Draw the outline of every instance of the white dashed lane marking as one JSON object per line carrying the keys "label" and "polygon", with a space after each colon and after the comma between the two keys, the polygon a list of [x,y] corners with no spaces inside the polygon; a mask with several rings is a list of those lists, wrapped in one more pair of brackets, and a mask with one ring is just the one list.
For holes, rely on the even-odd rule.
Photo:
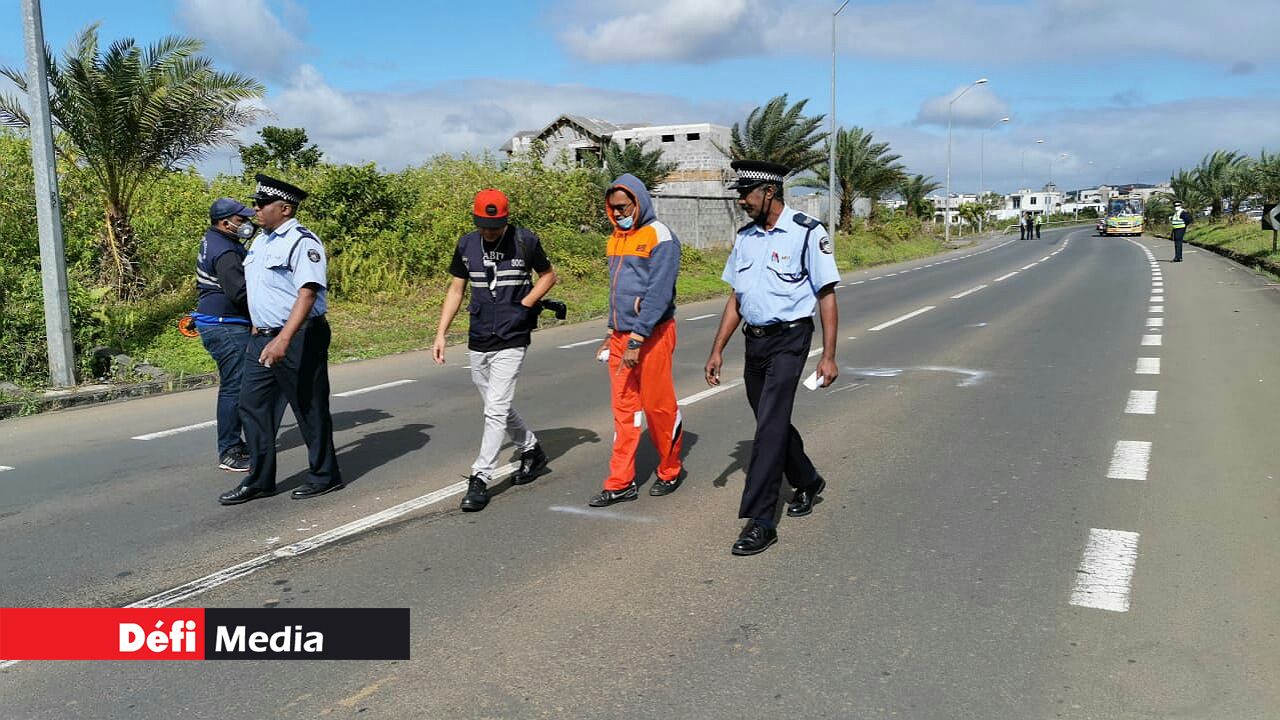
{"label": "white dashed lane marking", "polygon": [[726,391],[737,387],[743,384],[743,380],[737,380],[710,388],[694,394],[678,401],[678,406],[684,407]]}
{"label": "white dashed lane marking", "polygon": [[1007,274],[997,278],[991,282],[995,283],[1001,282],[1018,274],[1019,271],[1014,271]]}
{"label": "white dashed lane marking", "polygon": [[1160,358],[1147,358],[1138,358],[1135,371],[1136,374],[1160,375],[1161,366]]}
{"label": "white dashed lane marking", "polygon": [[216,420],[213,420],[190,425],[132,437],[131,439],[145,441],[153,440],[176,435],[182,433],[216,426]]}
{"label": "white dashed lane marking", "polygon": [[1131,584],[1136,564],[1139,533],[1095,528],[1090,531],[1076,575],[1070,601],[1072,605],[1115,612],[1127,612],[1130,607]]}
{"label": "white dashed lane marking", "polygon": [[600,338],[587,340],[565,345],[557,346],[560,349],[569,349],[602,342]]}
{"label": "white dashed lane marking", "polygon": [[1125,410],[1125,414],[1135,414],[1152,415],[1156,414],[1158,391],[1136,390],[1132,390],[1129,395]]}
{"label": "white dashed lane marking", "polygon": [[414,383],[418,381],[411,379],[403,379],[394,381],[334,394],[334,397],[345,398],[352,397],[382,390]]}
{"label": "white dashed lane marking", "polygon": [[1164,321],[1163,317],[1149,317],[1146,322],[1146,326],[1151,328],[1158,327],[1163,327]]}
{"label": "white dashed lane marking", "polygon": [[1152,443],[1144,441],[1118,441],[1113,451],[1113,455],[1107,473],[1108,479],[1127,480],[1147,480]]}
{"label": "white dashed lane marking", "polygon": [[695,321],[700,320],[717,317],[717,314],[711,313],[692,317],[684,319],[686,322],[691,321]]}
{"label": "white dashed lane marking", "polygon": [[926,306],[921,308],[868,329],[869,332],[877,332],[884,329],[933,310],[937,306]]}
{"label": "white dashed lane marking", "polygon": [[1146,346],[1162,346],[1162,336],[1157,334],[1148,334],[1142,336],[1141,345]]}
{"label": "white dashed lane marking", "polygon": [[13,471],[15,468],[11,466],[6,466],[0,465],[0,472]]}
{"label": "white dashed lane marking", "polygon": [[970,289],[950,297],[953,300],[960,299],[977,292],[988,287],[988,285],[984,284]]}

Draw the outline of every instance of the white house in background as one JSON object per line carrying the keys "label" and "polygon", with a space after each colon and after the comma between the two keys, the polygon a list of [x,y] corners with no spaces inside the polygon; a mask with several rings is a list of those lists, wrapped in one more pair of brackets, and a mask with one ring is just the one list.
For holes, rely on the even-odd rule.
{"label": "white house in background", "polygon": [[1039,192],[1029,189],[1021,189],[1014,193],[1005,196],[1003,206],[992,211],[992,215],[998,220],[1007,220],[1012,221],[1019,217],[1023,212],[1030,212],[1034,214],[1050,214],[1054,212],[1060,212],[1065,199],[1065,194],[1059,191],[1053,185],[1049,185]]}
{"label": "white house in background", "polygon": [[728,147],[730,140],[729,127],[705,123],[666,125],[651,125],[643,123],[617,123],[565,113],[540,130],[519,132],[500,148],[510,158],[527,152],[535,140],[542,140],[546,144],[545,164],[552,165],[563,158],[576,165],[599,164],[607,143],[613,142],[624,145],[642,142],[647,150],[661,149],[664,161],[676,163],[676,170],[658,189],[667,193],[722,196],[733,196],[726,190],[730,160],[715,146]]}
{"label": "white house in background", "polygon": [[978,196],[975,194],[953,193],[949,199],[944,195],[930,195],[925,198],[934,205],[934,221],[940,223],[946,223],[945,215],[949,212],[951,216],[950,224],[965,224],[959,213],[959,208],[965,204],[976,203]]}

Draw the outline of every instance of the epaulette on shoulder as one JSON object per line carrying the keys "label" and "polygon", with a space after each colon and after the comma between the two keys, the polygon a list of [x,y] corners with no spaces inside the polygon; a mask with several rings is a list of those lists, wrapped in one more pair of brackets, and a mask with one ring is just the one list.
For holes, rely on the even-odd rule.
{"label": "epaulette on shoulder", "polygon": [[797,212],[793,217],[793,221],[802,226],[811,229],[816,229],[821,224],[820,221],[801,212]]}
{"label": "epaulette on shoulder", "polygon": [[736,230],[736,234],[740,234],[748,230],[757,223],[753,220],[748,222]]}
{"label": "epaulette on shoulder", "polygon": [[305,227],[300,224],[296,226],[296,228],[301,236],[306,237],[319,242],[319,238],[311,231]]}

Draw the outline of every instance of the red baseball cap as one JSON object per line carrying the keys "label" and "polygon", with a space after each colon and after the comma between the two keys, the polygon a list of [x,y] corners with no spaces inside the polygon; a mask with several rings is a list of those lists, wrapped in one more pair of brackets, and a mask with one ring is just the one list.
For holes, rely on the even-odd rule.
{"label": "red baseball cap", "polygon": [[501,227],[507,223],[509,207],[508,199],[504,193],[496,189],[485,189],[476,194],[473,205],[473,215],[476,226],[482,228],[496,228]]}

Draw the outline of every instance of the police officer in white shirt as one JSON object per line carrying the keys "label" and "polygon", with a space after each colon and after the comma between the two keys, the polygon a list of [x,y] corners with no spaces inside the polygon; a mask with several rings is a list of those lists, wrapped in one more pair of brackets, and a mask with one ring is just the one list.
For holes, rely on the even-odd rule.
{"label": "police officer in white shirt", "polygon": [[745,388],[757,425],[739,516],[748,521],[731,550],[736,555],[755,555],[777,542],[776,511],[783,476],[796,490],[785,512],[792,517],[808,515],[826,484],[804,451],[803,440],[791,421],[796,390],[806,363],[814,329],[813,316],[816,306],[822,321],[823,352],[816,368],[820,386],[827,387],[839,376],[835,358],[838,311],[834,287],[840,280],[829,235],[819,221],[785,205],[782,185],[790,169],[776,163],[741,160],[730,163],[738,178],[731,186],[739,195],[739,205],[753,221],[739,229],[722,278],[733,286],[704,372],[709,385],[719,385],[723,350],[741,321],[745,321]]}
{"label": "police officer in white shirt", "polygon": [[276,493],[276,438],[286,402],[292,407],[308,451],[309,473],[306,482],[290,494],[296,499],[318,496],[343,487],[335,451],[329,401],[330,390],[327,366],[331,332],[325,317],[327,306],[327,260],[321,240],[296,221],[296,209],[308,193],[290,184],[259,173],[257,191],[253,197],[258,225],[262,228],[244,261],[249,310],[253,328],[248,346],[239,404],[252,470],[239,486],[219,496],[219,502],[229,506]]}

